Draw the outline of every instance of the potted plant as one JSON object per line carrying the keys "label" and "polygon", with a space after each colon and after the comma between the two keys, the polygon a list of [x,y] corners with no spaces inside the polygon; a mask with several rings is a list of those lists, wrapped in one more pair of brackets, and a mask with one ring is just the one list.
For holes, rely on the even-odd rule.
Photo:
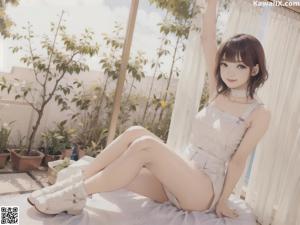
{"label": "potted plant", "polygon": [[10,149],[10,155],[12,168],[13,170],[22,171],[28,171],[33,169],[40,168],[39,167],[44,156],[44,153],[43,153],[39,151],[32,151],[28,154],[26,154],[27,146],[24,142],[26,136],[24,136],[19,140],[19,144],[15,146]]}
{"label": "potted plant", "polygon": [[43,161],[46,166],[48,165],[48,162],[57,160],[62,158],[62,152],[65,146],[65,145],[62,141],[64,137],[55,131],[57,130],[52,130],[48,129],[47,131],[42,133],[42,148],[45,155],[44,159]]}
{"label": "potted plant", "polygon": [[24,141],[26,137],[24,136],[20,141],[18,145],[11,148],[10,151],[11,165],[13,170],[20,171],[27,171],[39,168],[40,165],[44,157],[44,153],[41,152],[36,150],[31,151],[27,154],[27,146],[29,145],[24,144]]}
{"label": "potted plant", "polygon": [[10,154],[9,150],[8,149],[8,141],[11,131],[10,125],[16,121],[11,121],[9,124],[5,123],[1,124],[0,133],[0,169],[5,167],[6,164],[9,158]]}
{"label": "potted plant", "polygon": [[[56,132],[63,137],[61,140],[61,141],[64,145],[64,147],[62,151],[62,158],[68,157],[70,158],[72,154],[72,140],[75,136],[76,132],[76,129],[66,127],[66,120],[64,120],[57,124]],[[85,154],[84,150],[80,147],[79,150],[79,158],[83,157]]]}
{"label": "potted plant", "polygon": [[[36,51],[32,48],[34,39],[37,38],[32,30],[32,26],[28,23],[24,35],[14,34],[11,37],[19,43],[23,43],[21,40],[28,42],[27,50],[22,46],[17,46],[12,48],[13,53],[20,51],[24,53],[20,60],[28,66],[32,68],[35,83],[28,83],[15,79],[14,83],[21,83],[17,85],[7,82],[3,75],[0,84],[0,91],[7,90],[8,94],[12,91],[16,92],[15,100],[20,98],[28,103],[34,112],[36,117],[29,135],[27,142],[26,150],[22,151],[13,149],[11,151],[12,167],[18,170],[32,170],[38,168],[44,156],[42,152],[35,150],[33,146],[37,132],[43,118],[46,107],[52,99],[61,107],[61,111],[66,110],[70,108],[67,102],[67,96],[71,93],[74,85],[79,85],[79,82],[74,81],[72,86],[70,83],[63,83],[62,81],[67,75],[78,74],[83,71],[89,70],[88,66],[85,62],[85,56],[91,57],[98,53],[99,47],[97,43],[93,43],[93,32],[87,29],[78,38],[72,35],[68,35],[62,19],[64,12],[62,12],[58,24],[51,23],[51,31],[53,34],[53,41],[47,36],[43,36],[41,43],[41,47],[45,54],[40,54],[41,51]],[[19,163],[24,159],[26,163],[30,157],[34,162],[29,162],[29,165],[20,166]]]}
{"label": "potted plant", "polygon": [[[75,142],[79,148],[79,158],[83,156],[83,154],[88,155],[92,157],[96,155],[98,150],[105,148],[106,139],[108,132],[108,126],[107,122],[109,117],[109,112],[104,108],[107,103],[103,104],[103,108],[99,109],[101,106],[101,98],[99,99],[98,90],[102,90],[100,86],[96,86],[87,92],[81,92],[76,95],[76,98],[72,99],[76,102],[76,107],[78,107],[79,113],[73,114],[71,122],[72,122],[72,126],[76,128],[76,132],[72,139],[74,144]],[[98,110],[100,110],[101,119],[98,118]],[[68,150],[67,155],[70,156],[72,152],[71,150]],[[107,98],[104,99],[107,101]]]}
{"label": "potted plant", "polygon": [[67,158],[63,159],[62,161],[62,159],[54,161],[48,162],[48,183],[53,184],[56,182],[57,174],[59,171],[65,168],[66,168],[74,162],[73,160],[70,160],[70,158]]}

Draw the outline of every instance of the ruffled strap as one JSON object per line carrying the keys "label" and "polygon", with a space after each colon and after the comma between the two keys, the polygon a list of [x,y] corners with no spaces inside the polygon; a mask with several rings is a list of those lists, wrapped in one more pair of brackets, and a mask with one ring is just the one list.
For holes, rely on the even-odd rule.
{"label": "ruffled strap", "polygon": [[257,100],[252,104],[248,107],[248,109],[243,113],[244,114],[240,116],[241,119],[246,120],[247,117],[258,107],[262,105],[263,105],[265,104]]}

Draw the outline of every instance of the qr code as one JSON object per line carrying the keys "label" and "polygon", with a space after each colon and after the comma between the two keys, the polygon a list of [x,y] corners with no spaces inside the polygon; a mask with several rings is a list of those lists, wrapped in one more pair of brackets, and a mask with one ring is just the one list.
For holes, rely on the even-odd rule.
{"label": "qr code", "polygon": [[0,217],[1,221],[1,225],[3,224],[14,225],[19,225],[19,206],[1,206],[1,215]]}

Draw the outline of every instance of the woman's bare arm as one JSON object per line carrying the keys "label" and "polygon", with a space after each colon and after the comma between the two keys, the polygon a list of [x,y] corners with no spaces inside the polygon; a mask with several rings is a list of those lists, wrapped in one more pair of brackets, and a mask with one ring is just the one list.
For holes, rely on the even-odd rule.
{"label": "woman's bare arm", "polygon": [[255,149],[255,147],[259,142],[262,138],[266,132],[268,130],[271,118],[271,113],[269,109],[263,107],[255,112],[254,113],[255,118],[251,124],[249,130],[248,128],[239,146],[236,151],[231,158],[228,165],[226,176],[222,193],[220,197],[219,202],[224,202],[228,199],[234,188],[241,176],[245,168],[247,160],[252,153]]}
{"label": "woman's bare arm", "polygon": [[205,61],[208,74],[209,88],[209,97],[211,98],[216,90],[216,80],[214,74],[215,63],[215,59],[217,51],[216,32],[216,24],[217,4],[218,0],[208,0],[207,10],[206,11],[203,16],[203,23],[201,39],[203,47]]}

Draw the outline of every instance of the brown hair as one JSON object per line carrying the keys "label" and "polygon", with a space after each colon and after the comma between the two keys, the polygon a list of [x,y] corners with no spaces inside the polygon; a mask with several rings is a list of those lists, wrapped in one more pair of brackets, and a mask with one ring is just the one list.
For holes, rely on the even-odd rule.
{"label": "brown hair", "polygon": [[248,83],[247,90],[247,95],[252,98],[257,88],[263,85],[268,78],[268,72],[266,68],[265,56],[263,48],[261,44],[258,39],[251,35],[245,34],[239,34],[234,36],[222,44],[219,48],[217,52],[216,59],[215,75],[217,82],[217,92],[220,93],[229,94],[229,89],[226,85],[222,80],[220,73],[220,63],[222,59],[234,62],[238,60],[238,57],[240,57],[244,64],[250,67],[250,74],[254,66],[258,63],[259,69],[259,73],[255,76],[250,76]]}

